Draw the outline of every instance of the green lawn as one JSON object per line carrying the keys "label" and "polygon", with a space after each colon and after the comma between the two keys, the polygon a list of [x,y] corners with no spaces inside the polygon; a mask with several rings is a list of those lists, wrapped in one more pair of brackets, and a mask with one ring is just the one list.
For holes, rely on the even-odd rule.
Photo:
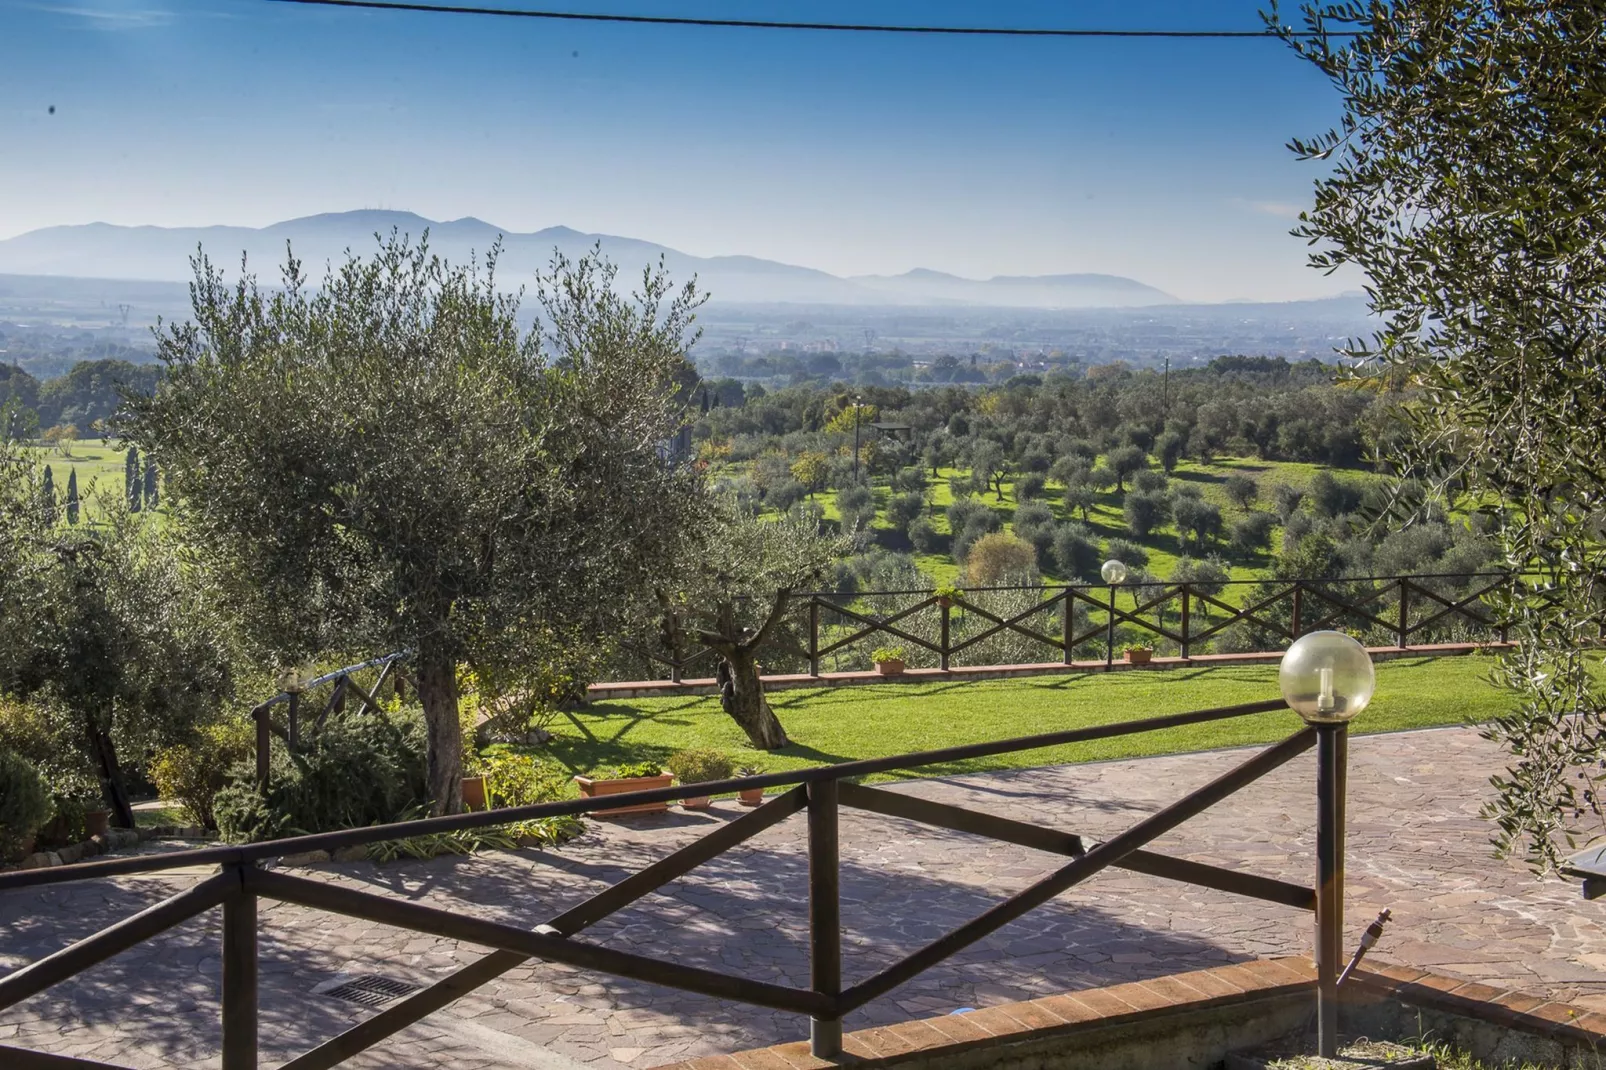
{"label": "green lawn", "polygon": [[[610,701],[556,722],[552,753],[578,771],[625,762],[661,760],[682,747],[714,747],[731,753],[739,763],[774,771],[1042,733],[1278,697],[1275,665],[1080,674],[968,683],[892,684],[776,692],[770,699],[794,743],[769,755],[749,749],[742,734],[711,697]],[[1487,682],[1491,659],[1472,657],[1397,660],[1379,664],[1375,701],[1353,727],[1358,734],[1484,721],[1509,708],[1511,697]],[[1293,712],[1279,712],[1140,735],[1019,753],[926,769],[927,775],[1163,754],[1273,741],[1292,733],[1301,723]]]}

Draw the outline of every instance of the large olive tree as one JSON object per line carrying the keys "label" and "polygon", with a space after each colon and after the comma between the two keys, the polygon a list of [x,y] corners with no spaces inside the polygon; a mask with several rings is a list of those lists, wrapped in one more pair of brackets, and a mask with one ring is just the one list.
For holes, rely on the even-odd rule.
{"label": "large olive tree", "polygon": [[683,411],[674,396],[699,299],[693,283],[674,291],[662,269],[645,271],[636,293],[620,293],[614,268],[595,254],[572,264],[560,257],[537,283],[537,326],[521,328],[519,300],[496,289],[494,251],[484,266],[448,264],[393,234],[370,258],[351,256],[317,284],[290,258],[280,288],[264,288],[248,273],[232,286],[204,257],[196,259],[192,321],[169,327],[158,341],[167,377],[152,397],[132,400],[128,434],[166,474],[167,502],[233,613],[264,654],[290,661],[324,651],[414,650],[419,695],[428,726],[428,777],[436,812],[459,809],[461,761],[457,668],[467,662],[509,692],[545,681],[541,658],[558,635],[606,646],[636,599],[651,592],[697,516],[700,483],[666,448]]}
{"label": "large olive tree", "polygon": [[1294,233],[1316,245],[1311,263],[1324,271],[1357,268],[1382,327],[1372,339],[1351,344],[1351,355],[1384,368],[1388,382],[1399,385],[1412,432],[1406,454],[1385,459],[1483,505],[1511,570],[1537,570],[1535,581],[1515,587],[1503,608],[1519,646],[1497,673],[1520,697],[1515,709],[1487,729],[1512,757],[1491,807],[1501,850],[1522,851],[1540,868],[1555,865],[1566,842],[1605,831],[1599,799],[1606,748],[1606,705],[1590,671],[1606,612],[1606,460],[1601,448],[1606,419],[1606,128],[1606,43],[1599,0],[1399,0],[1303,7],[1303,29],[1315,36],[1289,41],[1332,81],[1346,106],[1338,128],[1291,148],[1324,166],[1313,204]]}

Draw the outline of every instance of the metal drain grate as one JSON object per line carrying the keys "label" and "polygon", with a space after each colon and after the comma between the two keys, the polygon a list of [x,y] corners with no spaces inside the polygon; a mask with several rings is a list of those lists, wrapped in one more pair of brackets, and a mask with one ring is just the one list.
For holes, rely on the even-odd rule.
{"label": "metal drain grate", "polygon": [[372,1007],[380,1006],[403,996],[419,990],[421,986],[375,975],[361,975],[325,991],[323,995],[358,1005]]}

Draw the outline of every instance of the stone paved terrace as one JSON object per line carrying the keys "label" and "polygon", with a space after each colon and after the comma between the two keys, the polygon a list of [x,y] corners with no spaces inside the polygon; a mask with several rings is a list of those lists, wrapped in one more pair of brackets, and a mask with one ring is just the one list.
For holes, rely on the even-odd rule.
{"label": "stone paved terrace", "polygon": [[[1392,906],[1395,918],[1374,958],[1521,988],[1606,1011],[1606,941],[1600,905],[1583,901],[1575,884],[1536,881],[1518,865],[1494,861],[1478,811],[1499,755],[1468,728],[1356,738],[1351,744],[1348,948],[1381,906]],[[1120,871],[1108,871],[847,1019],[850,1029],[1259,957],[1308,953],[1311,921],[1297,911]],[[540,1067],[547,1051],[596,1068],[643,1067],[803,1037],[807,1024],[794,1017],[542,964],[530,963],[348,1064],[366,1067]],[[216,1064],[219,928],[215,911],[0,1015],[0,1041],[142,1067]],[[1048,872],[1056,860],[1023,849],[846,810],[842,815],[845,975],[860,978]],[[807,985],[803,818],[797,816],[590,930],[585,938],[799,985]],[[333,881],[533,926],[740,811],[723,802],[712,811],[605,822],[561,850],[376,866],[359,862],[309,870]],[[340,970],[426,982],[478,956],[478,949],[283,905],[263,903],[263,1065],[274,1065],[368,1013],[310,992]],[[1106,838],[1243,759],[1240,750],[910,782],[904,790]],[[1179,855],[1308,882],[1313,865],[1314,760],[1309,753],[1158,842]],[[197,879],[193,872],[0,893],[0,969],[21,965]]]}

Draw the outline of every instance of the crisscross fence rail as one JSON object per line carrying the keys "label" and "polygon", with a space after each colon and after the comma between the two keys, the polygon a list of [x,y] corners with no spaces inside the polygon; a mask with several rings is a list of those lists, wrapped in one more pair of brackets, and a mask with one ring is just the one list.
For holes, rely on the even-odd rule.
{"label": "crisscross fence rail", "polygon": [[[278,735],[290,752],[296,752],[320,732],[330,715],[342,711],[354,697],[364,709],[378,713],[381,691],[388,682],[397,698],[405,698],[406,681],[401,666],[411,655],[409,651],[401,651],[337,669],[301,683],[295,690],[282,691],[254,707],[250,712],[255,728],[255,751],[256,779],[259,786],[265,786],[270,776],[271,760],[271,735]],[[307,696],[330,684],[329,693],[318,713],[309,723],[303,724],[302,708]],[[377,669],[375,680],[365,688],[359,681],[358,674]],[[285,706],[284,724],[275,720],[274,707]]]}
{"label": "crisscross fence rail", "polygon": [[[950,595],[927,589],[797,593],[786,628],[779,629],[763,662],[779,671],[820,675],[825,668],[867,668],[873,645],[899,644],[911,665],[938,667],[1057,662],[1068,665],[1100,661],[1111,666],[1122,643],[1150,646],[1185,659],[1213,651],[1277,654],[1298,637],[1322,629],[1344,630],[1362,637],[1369,646],[1393,646],[1402,650],[1425,644],[1493,645],[1509,642],[1509,626],[1491,600],[1523,579],[1506,571],[1282,580],[1263,579],[1210,582],[1144,580],[1114,585],[977,586]],[[670,619],[653,642],[634,645],[639,661],[678,683],[695,670],[712,674],[715,653],[689,638],[690,631]]]}
{"label": "crisscross fence rail", "polygon": [[[1319,1019],[1325,1029],[1333,1027],[1341,925],[1345,725],[1305,727],[1104,842],[1086,842],[1074,829],[1023,822],[865,785],[859,781],[873,775],[1244,717],[1287,708],[1277,699],[1019,738],[714,782],[448,816],[236,846],[220,846],[160,855],[106,859],[56,868],[0,874],[0,891],[203,865],[219,867],[192,887],[0,978],[1,1011],[208,910],[223,910],[221,1006],[222,1070],[250,1070],[258,1065],[258,900],[266,898],[489,948],[488,954],[291,1060],[282,1070],[316,1070],[340,1063],[532,958],[809,1017],[813,1051],[824,1059],[841,1054],[842,1018],[1111,866],[1315,912]],[[414,836],[753,788],[784,789],[758,807],[570,908],[525,928],[263,868],[265,863],[291,853],[345,848]],[[581,940],[586,928],[799,812],[807,816],[810,985],[803,989]],[[863,978],[844,977],[839,881],[842,806],[1036,849],[1063,860],[1051,873],[890,966]],[[1153,841],[1313,747],[1318,747],[1316,883],[1314,887],[1146,849]],[[8,1068],[103,1067],[107,1064],[0,1046],[0,1063]]]}

